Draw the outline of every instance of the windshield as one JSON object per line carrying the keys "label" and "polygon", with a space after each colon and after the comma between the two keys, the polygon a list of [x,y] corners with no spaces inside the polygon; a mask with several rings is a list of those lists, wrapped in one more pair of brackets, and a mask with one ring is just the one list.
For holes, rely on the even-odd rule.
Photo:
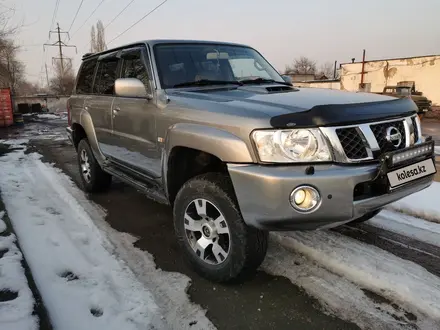
{"label": "windshield", "polygon": [[158,69],[159,77],[163,88],[170,88],[188,85],[193,82],[201,81],[226,82],[237,83],[237,81],[258,79],[273,80],[283,82],[282,78],[274,68],[257,52],[251,48],[240,46],[208,44],[162,44],[155,46],[154,50]]}

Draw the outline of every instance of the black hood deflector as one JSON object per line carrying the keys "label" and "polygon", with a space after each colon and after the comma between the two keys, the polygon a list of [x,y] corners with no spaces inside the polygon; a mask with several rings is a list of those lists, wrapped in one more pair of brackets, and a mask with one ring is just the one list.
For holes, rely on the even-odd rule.
{"label": "black hood deflector", "polygon": [[290,128],[294,127],[303,128],[307,128],[321,126],[340,126],[391,119],[404,116],[408,116],[416,113],[417,109],[417,105],[409,98],[364,103],[338,104],[321,105],[315,106],[309,110],[302,112],[285,114],[277,116],[271,118],[270,123],[273,128]]}

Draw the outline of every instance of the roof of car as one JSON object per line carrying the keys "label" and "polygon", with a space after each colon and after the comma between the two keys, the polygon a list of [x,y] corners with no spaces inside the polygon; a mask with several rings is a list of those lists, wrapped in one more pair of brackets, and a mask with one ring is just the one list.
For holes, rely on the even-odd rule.
{"label": "roof of car", "polygon": [[87,53],[83,55],[83,59],[98,56],[105,54],[110,53],[117,50],[122,49],[129,47],[138,46],[143,44],[147,44],[153,46],[160,44],[208,44],[227,45],[249,47],[249,46],[243,44],[228,42],[217,41],[199,40],[174,39],[153,39],[151,40],[144,40],[123,45],[106,50],[102,52],[96,53]]}

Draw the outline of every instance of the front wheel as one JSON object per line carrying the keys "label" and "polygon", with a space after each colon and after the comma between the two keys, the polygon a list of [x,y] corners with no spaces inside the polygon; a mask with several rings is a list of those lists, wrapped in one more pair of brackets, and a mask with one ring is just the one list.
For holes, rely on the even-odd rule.
{"label": "front wheel", "polygon": [[198,274],[210,280],[218,282],[226,282],[236,280],[241,280],[253,274],[264,259],[267,249],[268,233],[248,226],[244,222],[237,205],[229,176],[218,173],[209,173],[192,178],[180,189],[174,204],[174,225],[177,237],[186,259]]}

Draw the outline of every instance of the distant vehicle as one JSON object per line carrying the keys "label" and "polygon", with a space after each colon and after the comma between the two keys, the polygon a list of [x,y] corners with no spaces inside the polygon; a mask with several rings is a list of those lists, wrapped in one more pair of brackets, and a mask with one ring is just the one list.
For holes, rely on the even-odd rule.
{"label": "distant vehicle", "polygon": [[384,87],[383,92],[378,94],[396,97],[400,98],[409,97],[415,102],[418,108],[418,113],[423,115],[425,113],[432,110],[431,109],[432,102],[427,98],[423,96],[421,92],[416,92],[412,86],[402,86],[388,86]]}
{"label": "distant vehicle", "polygon": [[[149,40],[85,56],[79,72],[75,89],[68,102],[69,135],[78,153],[78,163],[84,188],[90,193],[109,189],[113,175],[158,201],[171,205],[174,211],[174,228],[182,253],[199,274],[213,281],[230,281],[255,272],[265,257],[268,241],[268,231],[305,230],[334,227],[345,223],[366,221],[379,213],[384,206],[431,185],[436,168],[433,159],[434,142],[423,137],[415,103],[409,98],[400,99],[369,93],[357,93],[311,88],[297,89],[253,48],[238,44],[205,41]],[[139,221],[149,221],[150,214],[139,214]]]}

